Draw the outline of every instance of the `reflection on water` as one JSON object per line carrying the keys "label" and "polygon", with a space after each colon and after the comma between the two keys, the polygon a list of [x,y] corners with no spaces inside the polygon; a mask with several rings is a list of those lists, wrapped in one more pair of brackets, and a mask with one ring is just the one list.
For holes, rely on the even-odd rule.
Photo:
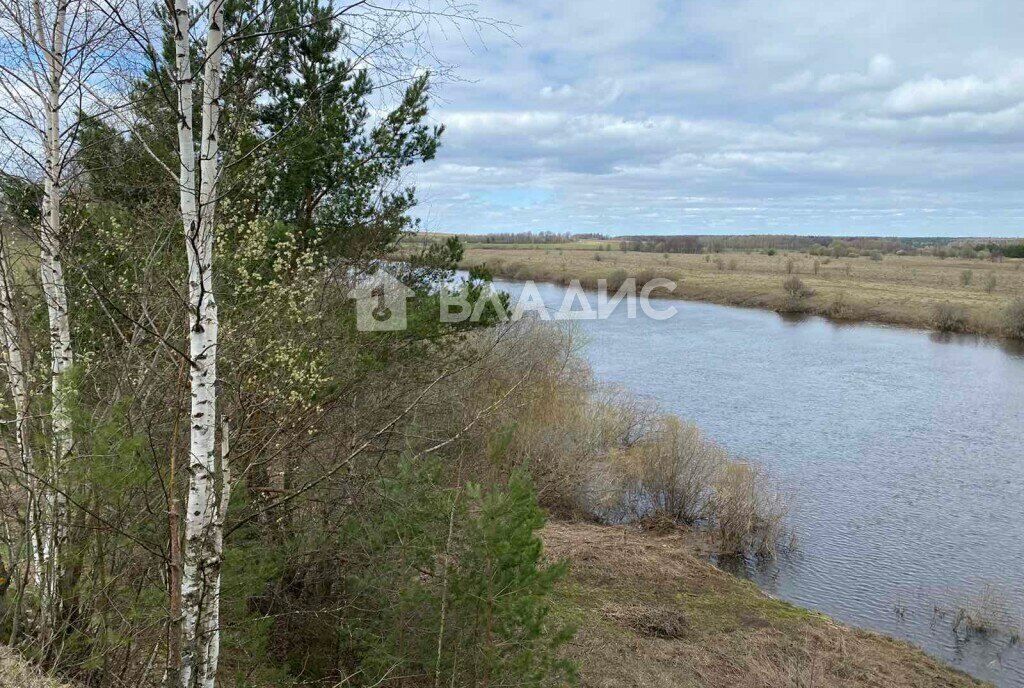
{"label": "reflection on water", "polygon": [[[999,590],[1012,616],[1024,616],[1024,344],[879,326],[842,324],[816,317],[780,315],[764,311],[673,301],[679,313],[669,321],[627,320],[624,308],[608,320],[579,323],[588,337],[586,354],[598,378],[627,387],[694,421],[733,453],[761,461],[795,495],[793,520],[800,548],[774,561],[721,562],[756,580],[767,592],[855,624],[909,640],[971,673],[1004,686],[1024,686],[1024,653],[1003,634],[967,637],[953,628],[956,608],[987,585]],[[565,292],[562,287],[542,286],[546,303],[557,308]],[[515,293],[521,286],[502,283],[501,287]]]}

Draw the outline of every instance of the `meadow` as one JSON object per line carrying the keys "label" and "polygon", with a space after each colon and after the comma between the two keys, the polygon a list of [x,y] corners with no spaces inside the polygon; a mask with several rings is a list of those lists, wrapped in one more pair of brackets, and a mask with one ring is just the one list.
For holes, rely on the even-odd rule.
{"label": "meadow", "polygon": [[617,240],[590,240],[553,244],[490,244],[469,242],[461,267],[485,266],[497,278],[565,283],[577,278],[584,287],[596,287],[598,279],[607,279],[612,287],[626,277],[635,277],[641,282],[658,277],[676,281],[675,298],[824,316],[844,321],[866,321],[921,328],[999,336],[1020,336],[1023,312],[1019,301],[1024,294],[1024,260],[1017,258],[971,258],[871,253],[838,257],[794,251],[756,250],[727,250],[715,253],[664,253],[622,250]]}

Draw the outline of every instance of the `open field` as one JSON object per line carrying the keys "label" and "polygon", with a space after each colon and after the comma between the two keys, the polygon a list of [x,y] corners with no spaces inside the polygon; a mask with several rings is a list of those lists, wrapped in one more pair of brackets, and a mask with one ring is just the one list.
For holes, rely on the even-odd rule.
{"label": "open field", "polygon": [[[607,278],[612,285],[629,275],[644,280],[662,276],[678,283],[674,296],[684,299],[822,315],[839,320],[879,322],[907,326],[999,336],[1006,333],[1006,311],[1012,300],[1024,296],[1024,260],[1008,258],[998,261],[894,254],[837,258],[782,251],[775,253],[734,251],[695,254],[618,251],[618,242],[585,241],[562,244],[507,245],[468,243],[463,268],[485,264],[495,277],[565,283],[578,278],[585,287],[595,287],[599,278]],[[799,281],[788,291],[783,285],[794,277]]]}
{"label": "open field", "polygon": [[641,686],[645,688],[807,686],[819,688],[883,687],[950,688],[987,685],[947,666],[905,643],[842,625],[826,617],[768,597],[755,586],[723,572],[699,558],[697,541],[684,534],[657,535],[619,527],[553,522],[542,532],[548,557],[572,559],[570,574],[561,589],[557,611],[577,623],[579,631],[568,652],[580,663],[583,687]]}

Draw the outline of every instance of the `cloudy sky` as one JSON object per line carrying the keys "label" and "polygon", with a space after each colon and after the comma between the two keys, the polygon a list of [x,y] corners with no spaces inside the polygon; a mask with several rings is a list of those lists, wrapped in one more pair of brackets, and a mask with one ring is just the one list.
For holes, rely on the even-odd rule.
{"label": "cloudy sky", "polygon": [[630,233],[817,233],[824,234],[1024,236],[1024,0],[480,0],[481,13],[513,24],[514,40],[493,32],[461,40],[452,35],[437,48],[462,79],[443,85],[433,116],[448,127],[438,159],[415,174],[425,229],[462,232],[531,231]]}

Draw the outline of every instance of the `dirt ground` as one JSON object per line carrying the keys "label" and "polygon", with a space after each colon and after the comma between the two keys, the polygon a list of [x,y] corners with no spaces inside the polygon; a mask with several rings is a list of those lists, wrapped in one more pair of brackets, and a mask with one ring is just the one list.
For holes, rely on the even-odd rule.
{"label": "dirt ground", "polygon": [[552,521],[543,532],[547,555],[553,559],[571,558],[571,570],[559,592],[556,613],[576,624],[579,631],[568,652],[580,663],[583,686],[593,687],[840,688],[923,688],[987,686],[947,666],[906,643],[848,627],[823,616],[768,597],[751,584],[719,570],[699,557],[695,538],[682,534],[653,534],[627,528]]}

